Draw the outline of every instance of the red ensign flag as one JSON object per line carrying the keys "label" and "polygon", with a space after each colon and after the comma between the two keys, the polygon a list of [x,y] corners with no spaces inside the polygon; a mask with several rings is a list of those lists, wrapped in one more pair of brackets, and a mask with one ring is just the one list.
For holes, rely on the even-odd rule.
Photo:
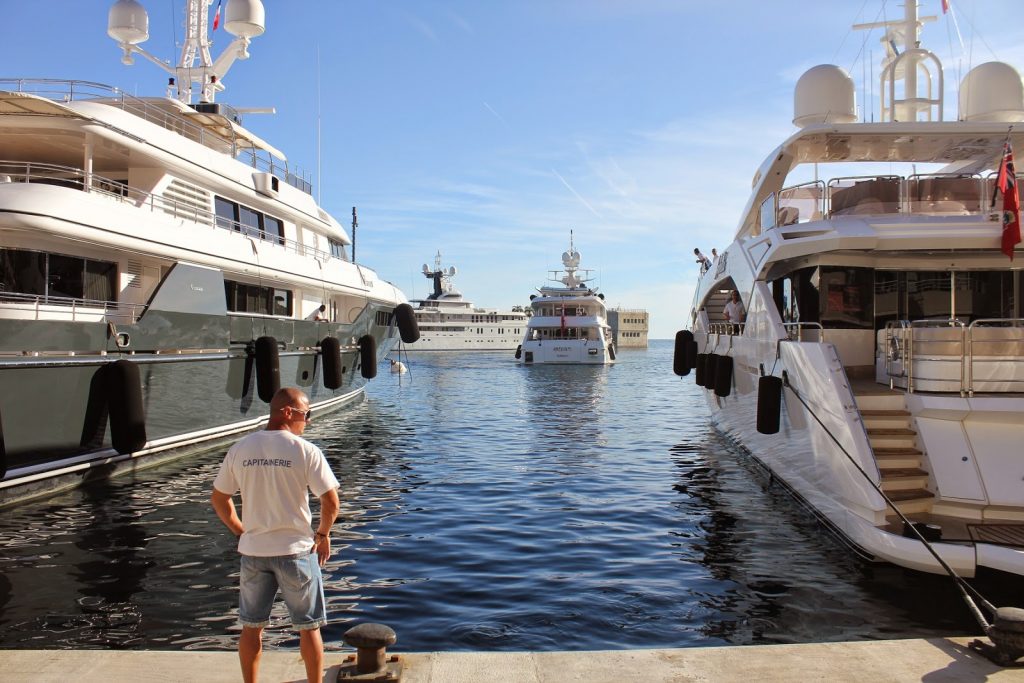
{"label": "red ensign flag", "polygon": [[997,180],[997,186],[1003,197],[1003,206],[1002,221],[1003,225],[1001,245],[1003,253],[1013,260],[1015,246],[1021,242],[1019,196],[1015,173],[1011,143],[1007,141],[1004,146],[1004,152],[1000,165]]}

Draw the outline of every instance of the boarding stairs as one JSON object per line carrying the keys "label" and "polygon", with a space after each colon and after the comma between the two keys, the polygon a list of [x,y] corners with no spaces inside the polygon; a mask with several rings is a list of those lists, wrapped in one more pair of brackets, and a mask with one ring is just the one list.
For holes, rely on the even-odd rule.
{"label": "boarding stairs", "polygon": [[720,323],[726,323],[724,315],[724,309],[731,296],[731,290],[714,290],[704,302],[704,309],[707,315],[709,324]]}
{"label": "boarding stairs", "polygon": [[[855,396],[880,474],[880,487],[905,515],[931,512],[935,497],[934,493],[928,490],[929,474],[923,467],[924,455],[912,425],[912,417],[905,404],[905,395],[901,392],[879,388],[855,392]],[[896,514],[889,510],[886,517],[894,518]]]}

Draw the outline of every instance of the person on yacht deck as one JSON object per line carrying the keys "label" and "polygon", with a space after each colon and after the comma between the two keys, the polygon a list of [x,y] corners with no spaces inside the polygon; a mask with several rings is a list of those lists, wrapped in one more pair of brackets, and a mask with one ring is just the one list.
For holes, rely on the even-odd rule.
{"label": "person on yacht deck", "polygon": [[700,266],[702,276],[705,273],[710,269],[711,265],[711,261],[704,255],[700,252],[699,248],[694,248],[694,254],[696,257],[696,261]]}
{"label": "person on yacht deck", "polygon": [[316,321],[327,321],[326,312],[326,304],[321,304],[314,312],[307,317],[307,320]]}
{"label": "person on yacht deck", "polygon": [[725,318],[727,322],[735,324],[743,323],[745,312],[737,290],[733,290],[730,295],[730,299],[724,307],[723,312]]}

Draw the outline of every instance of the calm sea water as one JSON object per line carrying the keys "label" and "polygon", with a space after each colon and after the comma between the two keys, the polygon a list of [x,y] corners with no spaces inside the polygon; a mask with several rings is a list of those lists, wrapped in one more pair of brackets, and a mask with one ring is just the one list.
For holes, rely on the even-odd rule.
{"label": "calm sea water", "polygon": [[[410,357],[411,373],[400,377],[383,370],[355,409],[315,419],[307,435],[323,448],[342,484],[342,509],[325,578],[330,623],[323,632],[329,648],[339,648],[341,633],[358,621],[382,622],[397,630],[400,650],[575,650],[924,637],[978,632],[949,580],[860,562],[766,477],[750,459],[710,428],[702,397],[690,378],[671,375],[671,343],[654,341],[649,350],[623,351],[616,367],[519,367],[508,354],[421,354]],[[208,507],[209,490],[223,452],[211,452],[0,513],[0,648],[104,647],[170,649],[234,649],[237,632],[237,560],[232,539]],[[268,631],[269,647],[298,647],[282,608]],[[1012,587],[995,582],[979,586],[996,605],[1015,604]]]}

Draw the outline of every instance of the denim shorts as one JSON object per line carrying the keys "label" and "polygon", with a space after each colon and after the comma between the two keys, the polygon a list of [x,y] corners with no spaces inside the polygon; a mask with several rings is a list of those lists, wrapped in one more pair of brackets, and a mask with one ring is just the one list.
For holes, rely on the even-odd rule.
{"label": "denim shorts", "polygon": [[325,602],[321,572],[316,552],[294,555],[267,557],[241,556],[239,615],[243,627],[262,628],[268,625],[274,600],[279,588],[290,615],[293,627],[297,630],[316,629],[326,624]]}

